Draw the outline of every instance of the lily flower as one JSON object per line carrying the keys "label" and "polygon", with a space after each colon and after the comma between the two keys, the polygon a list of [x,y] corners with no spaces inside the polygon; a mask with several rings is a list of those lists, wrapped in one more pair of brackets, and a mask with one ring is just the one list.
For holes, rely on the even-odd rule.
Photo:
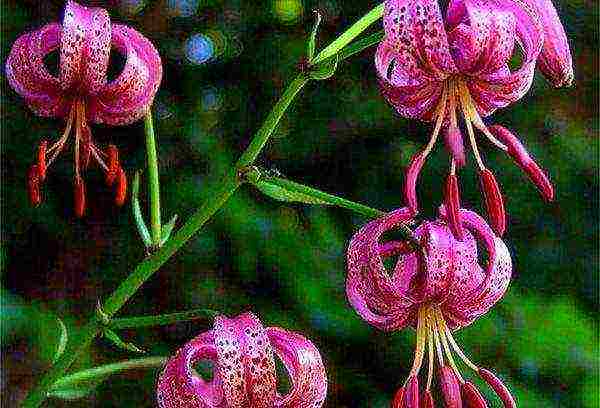
{"label": "lily flower", "polygon": [[[39,116],[64,118],[66,122],[64,132],[52,145],[45,140],[40,141],[36,162],[30,169],[28,177],[29,197],[33,205],[38,205],[41,201],[40,189],[48,169],[66,147],[70,137],[74,133],[74,190],[75,212],[77,216],[82,216],[85,210],[85,187],[82,173],[93,159],[104,171],[108,185],[116,184],[116,205],[123,205],[126,195],[126,177],[119,160],[117,148],[112,144],[103,150],[94,143],[89,123],[102,123],[110,125],[127,125],[140,119],[150,107],[162,78],[162,64],[158,52],[149,40],[131,27],[119,24],[112,24],[106,10],[99,8],[88,8],[69,0],[66,5],[63,23],[50,23],[38,30],[24,34],[17,39],[12,48],[6,63],[6,74],[11,87],[24,98],[28,106]],[[124,55],[126,60],[123,70],[113,81],[106,80],[111,48]],[[52,75],[45,66],[44,58],[57,49],[59,54],[59,76]]]}
{"label": "lily flower", "polygon": [[[553,188],[547,176],[531,158],[518,139],[507,129],[487,126],[482,119],[520,99],[531,86],[536,63],[544,43],[544,30],[535,9],[520,1],[506,0],[456,0],[451,3],[444,21],[437,0],[410,1],[406,0],[386,0],[383,20],[385,35],[376,52],[375,62],[383,95],[401,116],[434,122],[434,128],[427,146],[413,157],[407,171],[404,193],[407,206],[416,214],[418,210],[416,191],[416,183],[425,160],[433,148],[441,132],[444,136],[451,157],[445,191],[445,204],[448,210],[453,232],[461,239],[460,200],[457,171],[466,161],[463,134],[458,120],[462,116],[469,143],[479,170],[479,176],[491,225],[500,237],[505,231],[505,214],[502,194],[494,175],[485,165],[476,140],[476,129],[496,146],[513,157],[535,184],[547,200],[553,200]],[[508,64],[515,50],[515,42],[521,47],[522,61],[519,67],[511,69]]]}
{"label": "lily flower", "polygon": [[[222,316],[216,317],[213,329],[201,334],[181,348],[167,363],[160,376],[157,387],[157,397],[160,408],[201,408],[205,407],[236,408],[254,407],[259,408],[317,408],[323,406],[327,389],[327,379],[325,369],[319,352],[312,342],[299,334],[276,327],[264,328],[259,319],[252,313],[245,313],[233,318]],[[292,386],[288,394],[280,395],[276,389],[277,381],[274,358],[275,353],[281,360],[289,373]],[[203,359],[214,363],[213,380],[207,381],[194,372],[193,365]]]}
{"label": "lily flower", "polygon": [[[454,332],[469,325],[482,316],[503,296],[508,286],[512,272],[512,262],[507,247],[480,216],[470,211],[460,210],[464,238],[461,242],[454,237],[448,224],[448,214],[442,206],[439,219],[422,223],[415,229],[415,234],[426,250],[426,260],[405,241],[380,242],[381,237],[403,222],[413,221],[413,214],[410,208],[400,208],[363,226],[352,238],[347,253],[347,273],[346,290],[349,301],[358,314],[370,324],[383,331],[394,331],[409,327],[416,329],[417,339],[413,365],[407,379],[394,398],[391,408],[409,408],[434,407],[432,387],[435,365],[438,369],[440,390],[447,407],[462,407],[462,400],[470,407],[487,407],[485,400],[474,384],[463,377],[459,365],[461,361],[487,383],[502,400],[505,407],[515,407],[515,402],[506,386],[492,372],[473,363],[462,350],[453,336]],[[384,258],[398,256],[394,270],[388,274],[384,265]],[[423,388],[418,380],[426,356],[427,377]],[[487,265],[481,265],[478,258],[478,243],[486,252]]]}

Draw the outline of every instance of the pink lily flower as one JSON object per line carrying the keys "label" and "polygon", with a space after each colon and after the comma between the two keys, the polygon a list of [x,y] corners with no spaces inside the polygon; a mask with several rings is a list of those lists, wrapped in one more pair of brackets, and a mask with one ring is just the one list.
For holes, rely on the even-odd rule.
{"label": "pink lily flower", "polygon": [[[87,8],[69,0],[66,5],[63,23],[51,23],[38,30],[23,35],[17,39],[12,48],[6,63],[6,75],[12,88],[22,96],[29,107],[39,116],[65,118],[66,124],[63,134],[56,142],[50,145],[44,139],[39,145],[36,163],[30,168],[28,180],[30,200],[34,206],[41,202],[40,188],[49,167],[64,149],[70,136],[74,132],[74,184],[75,212],[77,216],[82,216],[85,210],[85,188],[82,173],[92,159],[101,167],[105,174],[108,185],[116,184],[116,205],[122,205],[126,197],[126,176],[120,164],[116,147],[112,144],[103,150],[94,143],[88,123],[102,123],[110,125],[127,125],[140,119],[150,108],[162,77],[162,66],[160,56],[150,41],[134,29],[121,24],[112,24],[106,10],[99,8]],[[126,58],[125,66],[119,76],[112,81],[106,80],[111,48],[123,54]],[[60,53],[59,76],[52,75],[44,65],[44,57],[56,50]]]}
{"label": "pink lily flower", "polygon": [[[202,408],[206,407],[233,408],[253,407],[258,408],[315,408],[323,406],[327,389],[327,376],[318,350],[310,341],[299,334],[275,327],[264,328],[259,319],[253,313],[245,313],[233,318],[222,316],[216,318],[213,330],[203,333],[185,345],[168,361],[159,379],[157,389],[157,397],[160,408]],[[279,357],[287,369],[292,385],[290,392],[286,395],[280,395],[276,390],[276,375],[274,353]],[[214,374],[212,381],[206,381],[193,372],[193,365],[202,359],[214,362]]]}
{"label": "pink lily flower", "polygon": [[[346,293],[351,305],[365,321],[381,330],[394,331],[410,326],[418,333],[413,365],[406,381],[396,394],[392,403],[391,408],[416,408],[433,406],[432,382],[437,360],[440,390],[447,407],[462,407],[462,401],[468,402],[465,406],[486,407],[485,401],[475,386],[463,377],[458,365],[460,360],[491,386],[507,407],[515,407],[514,399],[501,381],[489,371],[476,365],[467,357],[453,337],[453,332],[467,326],[486,313],[504,294],[509,284],[512,271],[511,257],[506,246],[481,217],[471,211],[460,210],[464,238],[460,241],[456,239],[450,230],[447,210],[442,206],[439,219],[421,223],[414,232],[428,253],[426,259],[412,250],[408,243],[395,241],[380,243],[380,238],[402,222],[413,221],[413,212],[408,208],[398,209],[363,226],[352,238],[347,253],[347,270]],[[388,273],[383,263],[384,257],[399,256],[393,272]],[[428,358],[425,387],[419,386],[419,376],[426,353]],[[478,257],[478,243],[487,253],[487,265],[480,265]]]}
{"label": "pink lily flower", "polygon": [[[544,43],[544,30],[536,11],[525,3],[508,0],[453,0],[444,21],[437,0],[410,1],[406,0],[386,0],[383,20],[385,35],[377,50],[375,60],[382,92],[387,101],[404,117],[415,118],[436,123],[427,147],[414,156],[407,170],[404,193],[407,206],[416,214],[418,210],[416,184],[424,162],[436,143],[439,134],[443,132],[451,158],[445,192],[445,204],[448,210],[453,232],[461,239],[460,198],[457,171],[466,162],[463,135],[459,125],[459,115],[463,118],[471,148],[477,164],[486,205],[492,227],[500,237],[505,231],[505,214],[502,194],[493,174],[485,165],[477,143],[475,130],[479,131],[496,146],[510,155],[525,171],[547,200],[553,200],[553,188],[547,176],[531,158],[519,140],[508,130],[498,127],[488,128],[482,119],[495,111],[519,100],[531,86],[536,64]],[[513,70],[508,65],[514,51],[515,42],[521,47],[522,61],[519,67]]]}

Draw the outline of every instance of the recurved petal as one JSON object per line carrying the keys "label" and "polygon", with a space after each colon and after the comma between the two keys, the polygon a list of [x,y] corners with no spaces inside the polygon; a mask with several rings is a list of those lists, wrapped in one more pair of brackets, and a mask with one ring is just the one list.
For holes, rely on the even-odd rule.
{"label": "recurved petal", "polygon": [[105,84],[110,52],[111,32],[111,27],[109,15],[105,9],[82,6],[73,1],[69,0],[65,9],[62,30],[60,49],[60,65],[59,74],[61,86],[65,90],[75,87],[84,92],[93,95],[99,92]]}
{"label": "recurved petal", "polygon": [[201,360],[216,361],[217,353],[214,343],[214,335],[211,331],[202,334],[189,342],[183,347],[171,358],[167,362],[159,378],[157,386],[157,400],[160,408],[205,408],[222,406],[223,397],[220,384],[221,380],[216,371],[213,380],[207,382],[198,376],[193,369],[193,365]]}
{"label": "recurved petal", "polygon": [[[482,71],[467,81],[467,85],[481,116],[490,115],[494,110],[508,105],[520,99],[528,90],[532,83],[535,64],[543,45],[544,35],[536,10],[521,1],[511,0],[465,0],[466,10],[489,10],[493,16],[494,25],[498,27],[500,31],[489,37],[491,42],[502,40],[503,46],[497,48],[488,58],[488,68]],[[513,27],[517,42],[521,47],[523,56],[521,66],[512,72],[508,67],[506,58],[512,54],[511,36],[510,31]],[[493,56],[503,59],[496,60]]]}
{"label": "recurved petal", "polygon": [[538,66],[546,78],[556,87],[568,86],[572,84],[574,77],[572,58],[566,34],[555,7],[551,0],[524,0],[527,4],[537,9],[544,31],[544,42],[542,51],[538,59]]}
{"label": "recurved petal", "polygon": [[407,325],[410,316],[411,306],[414,306],[414,301],[396,287],[395,283],[387,272],[383,262],[381,247],[379,241],[380,237],[387,231],[392,229],[400,223],[412,220],[412,212],[407,208],[400,208],[363,226],[351,239],[347,253],[347,268],[346,291],[349,301],[359,315],[367,322],[383,330],[392,330],[401,328]]}
{"label": "recurved petal", "polygon": [[246,392],[246,378],[244,366],[244,356],[243,341],[241,341],[242,334],[235,318],[231,319],[225,316],[218,316],[215,318],[214,331],[214,337],[218,359],[216,368],[219,376],[222,380],[222,389],[228,408],[245,408],[249,404]]}
{"label": "recurved petal", "polygon": [[279,328],[272,327],[267,329],[267,335],[276,354],[280,357],[288,372],[291,382],[291,391],[286,395],[278,395],[275,402],[275,407],[288,408],[318,408],[323,406],[327,391],[327,375],[319,351],[311,341],[299,334]]}
{"label": "recurved petal", "polygon": [[375,57],[375,63],[378,74],[381,91],[384,97],[397,111],[401,116],[412,118],[421,118],[428,120],[431,113],[437,106],[443,90],[441,82],[435,79],[413,62],[407,61],[399,54],[395,45],[385,38],[378,46]]}
{"label": "recurved petal", "polygon": [[65,98],[60,87],[59,79],[49,73],[44,63],[44,57],[59,47],[61,25],[54,23],[47,25],[36,31],[22,35],[14,43],[6,62],[6,76],[12,88],[24,98],[28,106],[37,114],[41,116],[63,116],[67,114],[70,104],[69,98]]}
{"label": "recurved petal", "polygon": [[116,79],[105,86],[97,96],[90,101],[89,114],[90,120],[99,123],[105,123],[111,125],[125,125],[139,120],[150,108],[162,78],[162,65],[160,57],[156,49],[148,39],[132,28],[115,23],[112,27],[112,44],[115,49],[125,55],[126,59],[124,69]]}
{"label": "recurved petal", "polygon": [[416,68],[424,70],[429,75],[439,80],[445,79],[449,74],[458,72],[450,53],[447,37],[440,8],[437,0],[422,0],[417,2],[409,0],[387,0],[385,4],[384,17],[384,29],[386,38],[393,46],[396,51],[396,56],[401,69],[412,70]]}

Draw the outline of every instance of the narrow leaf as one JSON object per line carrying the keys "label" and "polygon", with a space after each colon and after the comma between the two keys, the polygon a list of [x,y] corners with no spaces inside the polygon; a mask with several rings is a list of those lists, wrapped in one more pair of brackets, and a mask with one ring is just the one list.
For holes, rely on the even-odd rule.
{"label": "narrow leaf", "polygon": [[161,245],[164,245],[169,238],[174,228],[176,222],[178,218],[179,217],[176,213],[167,224],[162,226],[161,241]]}
{"label": "narrow leaf", "polygon": [[284,188],[268,179],[263,179],[254,184],[262,193],[276,200],[288,202],[299,202],[307,204],[329,205],[330,203],[318,198],[305,193]]}
{"label": "narrow leaf", "polygon": [[152,244],[151,238],[147,227],[142,216],[138,195],[139,197],[140,172],[136,171],[133,179],[132,186],[132,209],[135,222],[138,232],[144,243],[147,248],[151,246]]}
{"label": "narrow leaf", "polygon": [[57,347],[56,352],[53,359],[53,363],[57,363],[56,362],[64,352],[66,348],[68,340],[68,332],[66,326],[62,320],[63,319],[57,318],[60,330],[60,335]]}
{"label": "narrow leaf", "polygon": [[109,329],[104,329],[104,337],[114,344],[115,346],[124,350],[142,354],[146,352],[138,347],[132,343],[127,343],[122,340],[118,335],[118,334],[113,331]]}
{"label": "narrow leaf", "polygon": [[322,16],[318,10],[313,10],[316,15],[316,20],[310,35],[308,43],[308,47],[307,56],[310,63],[313,59],[315,54],[316,46],[316,39],[318,31],[319,26],[322,20]]}
{"label": "narrow leaf", "polygon": [[335,73],[337,69],[339,61],[339,57],[337,54],[331,58],[311,68],[310,75],[311,79],[318,80],[323,80],[331,78]]}

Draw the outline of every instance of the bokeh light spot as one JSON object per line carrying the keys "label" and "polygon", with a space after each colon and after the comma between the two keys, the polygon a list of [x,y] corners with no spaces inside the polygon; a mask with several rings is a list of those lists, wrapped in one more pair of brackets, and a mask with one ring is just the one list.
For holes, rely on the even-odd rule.
{"label": "bokeh light spot", "polygon": [[204,64],[214,57],[214,45],[210,37],[203,34],[194,34],[188,38],[185,44],[185,55],[188,61],[193,64],[198,65]]}
{"label": "bokeh light spot", "polygon": [[199,6],[199,0],[168,0],[167,3],[168,15],[175,17],[190,17],[194,15],[197,11]]}
{"label": "bokeh light spot", "polygon": [[276,19],[277,19],[282,23],[286,25],[291,25],[295,24],[299,22],[302,16],[303,12],[303,6],[300,0],[275,0],[273,4],[273,13]]}

